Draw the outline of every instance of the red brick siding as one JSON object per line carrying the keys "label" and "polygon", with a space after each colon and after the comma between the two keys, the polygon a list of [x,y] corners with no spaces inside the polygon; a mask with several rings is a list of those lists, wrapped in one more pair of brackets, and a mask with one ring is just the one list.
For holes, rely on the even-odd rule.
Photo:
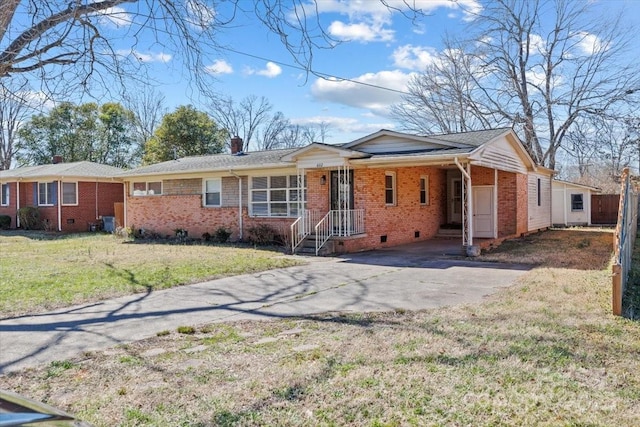
{"label": "red brick siding", "polygon": [[517,227],[516,234],[519,235],[524,234],[528,232],[528,176],[523,174],[518,174],[516,178],[517,196],[517,203],[518,207],[517,214]]}
{"label": "red brick siding", "polygon": [[[239,240],[239,220],[237,207],[202,207],[202,195],[165,196],[133,197],[127,197],[127,225],[135,229],[144,229],[158,233],[164,236],[172,236],[175,229],[181,228],[188,231],[189,236],[199,238],[206,232],[213,233],[218,227],[224,227],[232,231],[231,240]],[[295,218],[256,218],[248,216],[247,208],[243,207],[243,239],[248,239],[248,229],[258,224],[268,224],[282,232],[291,233],[288,228]]]}
{"label": "red brick siding", "polygon": [[[391,246],[433,238],[446,217],[446,171],[442,169],[423,167],[408,167],[406,168],[371,169],[355,169],[354,174],[354,208],[365,209],[365,236],[338,240],[335,249],[339,252],[347,252]],[[385,206],[385,174],[388,171],[396,173],[396,206]],[[419,179],[423,176],[429,176],[429,205],[420,205]],[[386,242],[381,242],[381,236],[386,236]],[[415,237],[415,232],[419,232],[419,237]]]}
{"label": "red brick siding", "polygon": [[[119,183],[78,182],[78,206],[61,205],[62,232],[73,232],[88,231],[88,223],[95,223],[100,216],[114,216],[114,203],[123,201],[123,185]],[[58,206],[39,206],[40,218],[46,223],[46,227],[53,230],[58,230]],[[37,200],[33,199],[35,182],[27,182],[20,185],[20,207],[31,206],[37,206]],[[5,212],[13,217],[12,227],[16,226],[16,216],[17,204],[15,183],[13,183],[10,192],[11,206],[0,208],[0,214]],[[73,220],[72,224],[68,224],[68,220]],[[62,196],[57,196],[59,202]]]}
{"label": "red brick siding", "polygon": [[0,206],[0,215],[7,215],[12,218],[10,228],[16,228],[16,219],[17,215],[16,210],[17,203],[16,205],[17,198],[16,187],[16,183],[8,183],[9,187],[9,204],[6,206]]}
{"label": "red brick siding", "polygon": [[517,197],[516,174],[502,171],[499,171],[498,176],[498,236],[499,238],[516,234],[517,228]]}

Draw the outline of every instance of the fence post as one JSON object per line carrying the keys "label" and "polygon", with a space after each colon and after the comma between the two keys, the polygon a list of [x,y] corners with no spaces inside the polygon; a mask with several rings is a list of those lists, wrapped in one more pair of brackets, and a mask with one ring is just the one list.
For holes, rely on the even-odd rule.
{"label": "fence post", "polygon": [[613,275],[612,280],[612,309],[613,315],[620,316],[622,315],[622,268],[620,264],[612,264],[612,271]]}

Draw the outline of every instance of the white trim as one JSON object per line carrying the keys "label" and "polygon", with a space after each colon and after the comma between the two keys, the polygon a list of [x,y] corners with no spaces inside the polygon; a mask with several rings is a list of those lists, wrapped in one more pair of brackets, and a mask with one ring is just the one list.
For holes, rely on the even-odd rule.
{"label": "white trim", "polygon": [[[10,183],[8,182],[6,183],[1,183],[0,186],[0,206],[10,206]],[[2,198],[5,194],[4,190],[3,192],[3,187],[7,188],[6,195],[6,203],[2,203]]]}
{"label": "white trim", "polygon": [[[65,181],[60,180],[60,204],[63,206],[78,206],[79,204],[78,183],[79,182]],[[65,203],[64,200],[64,184],[74,184],[75,186],[75,203]]]}
{"label": "white trim", "polygon": [[[38,181],[36,182],[37,194],[37,206],[50,207],[55,205],[52,203],[47,203],[41,204],[40,201],[40,185],[43,184],[48,185],[44,188],[46,189],[46,194],[45,201],[49,201],[50,197],[49,193],[48,184],[55,184],[56,181]],[[59,180],[58,183],[60,182]]]}
{"label": "white trim", "polygon": [[[426,206],[430,205],[430,191],[429,186],[430,184],[429,179],[429,175],[421,175],[419,179],[419,197],[420,205],[422,206]],[[424,179],[425,202],[423,203],[421,199],[422,199],[422,183]]]}
{"label": "white trim", "polygon": [[[161,180],[151,180],[149,181],[132,181],[131,192],[131,197],[146,197],[161,196],[164,194],[163,181]],[[156,183],[160,182],[160,193],[158,194],[154,192],[154,194],[148,194],[150,190],[149,189],[149,183]],[[145,184],[144,194],[135,194],[136,191],[143,191],[141,190],[134,190],[135,184],[141,184],[141,182]]]}
{"label": "white trim", "polygon": [[[209,177],[202,179],[202,206],[206,208],[218,208],[222,207],[222,177]],[[207,194],[207,181],[216,181],[218,184],[219,203],[217,204],[207,204],[206,198]],[[215,194],[217,192],[211,192],[211,194]]]}
{"label": "white trim", "polygon": [[[384,200],[386,206],[397,206],[398,201],[397,198],[397,180],[395,171],[385,171],[384,194]],[[391,188],[393,199],[392,203],[387,202],[387,192],[389,189],[386,184],[386,179],[388,176],[392,178],[392,186]]]}
{"label": "white trim", "polygon": [[[291,191],[295,191],[298,195],[301,187],[304,194],[302,203],[306,210],[307,183],[306,176],[303,176],[303,182],[299,183],[299,174],[289,172],[284,174],[264,174],[248,175],[247,179],[248,193],[248,213],[250,217],[263,218],[296,218],[300,216],[299,201],[290,200],[291,195]],[[272,215],[272,204],[282,203],[287,205],[287,211],[286,215]],[[271,184],[273,177],[286,177],[286,187],[272,188]],[[253,189],[254,178],[267,178],[267,186],[264,188]],[[271,201],[272,191],[285,191],[285,200],[279,201]],[[266,191],[266,200],[254,202],[253,198],[254,192]],[[254,204],[261,205],[266,205],[267,211],[266,215],[254,213]],[[298,181],[298,185],[294,187],[290,186],[290,181],[291,177],[295,177],[296,181]],[[291,206],[296,205],[296,214],[291,214]]]}

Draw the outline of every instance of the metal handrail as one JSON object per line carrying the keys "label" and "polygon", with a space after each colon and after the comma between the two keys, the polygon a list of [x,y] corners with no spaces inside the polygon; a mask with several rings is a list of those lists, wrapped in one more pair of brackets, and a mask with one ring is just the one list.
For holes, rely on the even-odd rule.
{"label": "metal handrail", "polygon": [[298,247],[311,232],[316,221],[319,215],[319,211],[306,211],[292,223],[290,227],[291,231],[291,245],[292,253],[295,253],[296,248]]}
{"label": "metal handrail", "polygon": [[331,210],[315,225],[316,243],[316,256],[329,239],[333,236],[347,237],[352,235],[364,233],[364,209],[350,209],[348,210]]}

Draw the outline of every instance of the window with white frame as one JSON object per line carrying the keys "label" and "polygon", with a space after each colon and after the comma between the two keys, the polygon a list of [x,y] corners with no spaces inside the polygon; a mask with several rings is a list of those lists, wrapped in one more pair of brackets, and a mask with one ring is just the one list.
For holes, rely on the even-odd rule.
{"label": "window with white frame", "polygon": [[62,188],[62,205],[78,205],[77,192],[77,182],[64,182],[61,184]]}
{"label": "window with white frame", "polygon": [[385,172],[385,204],[391,206],[396,204],[396,176],[395,172]]}
{"label": "window with white frame", "polygon": [[204,189],[203,206],[208,207],[221,207],[221,199],[222,185],[221,178],[212,178],[204,180]]}
{"label": "window with white frame", "polygon": [[581,194],[571,194],[571,210],[574,211],[584,211],[583,194],[579,193]]}
{"label": "window with white frame", "polygon": [[277,176],[260,176],[251,178],[250,200],[251,212],[252,216],[273,217],[295,217],[299,215],[300,209],[304,209],[306,205],[306,181],[303,176],[300,181],[297,175],[281,175]]}
{"label": "window with white frame", "polygon": [[38,185],[38,206],[51,206],[55,204],[55,195],[56,187],[55,189],[56,182],[39,182]]}
{"label": "window with white frame", "polygon": [[423,205],[429,205],[429,177],[427,176],[421,176],[420,179],[420,204]]}
{"label": "window with white frame", "polygon": [[6,183],[1,185],[0,196],[0,205],[4,206],[8,206],[10,202],[10,188],[8,183]]}
{"label": "window with white frame", "polygon": [[162,181],[153,181],[151,182],[134,182],[133,185],[133,193],[132,191],[133,196],[139,196],[162,195]]}

